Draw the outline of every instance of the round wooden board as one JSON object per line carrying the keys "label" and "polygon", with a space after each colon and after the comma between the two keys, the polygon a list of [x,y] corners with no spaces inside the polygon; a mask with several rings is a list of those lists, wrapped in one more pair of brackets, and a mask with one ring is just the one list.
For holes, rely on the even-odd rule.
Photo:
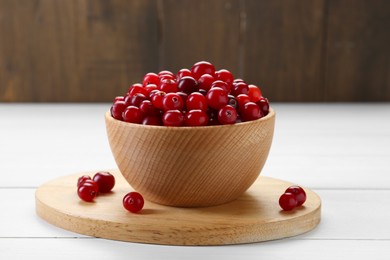
{"label": "round wooden board", "polygon": [[316,227],[320,221],[321,203],[319,196],[309,189],[305,189],[307,196],[307,200],[304,205],[289,212],[282,211],[278,204],[279,197],[291,183],[267,177],[260,177],[245,194],[235,201],[218,206],[201,208],[181,208],[165,206],[146,201],[143,210],[137,214],[133,214],[125,210],[122,205],[122,199],[125,194],[133,190],[117,170],[111,170],[116,178],[116,185],[111,193],[98,196],[93,203],[84,202],[79,199],[76,190],[77,178],[85,174],[92,176],[95,172],[86,172],[58,178],[39,187],[36,192],[36,211],[39,216],[53,225],[78,233],[91,236],[124,241],[171,245],[219,245],[257,242],[278,239],[298,235],[309,231]]}

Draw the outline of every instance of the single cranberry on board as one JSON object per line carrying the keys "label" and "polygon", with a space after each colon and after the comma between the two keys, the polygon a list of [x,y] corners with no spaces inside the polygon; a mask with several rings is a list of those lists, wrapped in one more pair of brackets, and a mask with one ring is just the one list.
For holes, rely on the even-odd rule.
{"label": "single cranberry on board", "polygon": [[115,185],[115,178],[111,173],[103,171],[99,171],[101,172],[97,172],[93,177],[93,181],[98,185],[100,194],[101,193],[107,193],[111,191]]}
{"label": "single cranberry on board", "polygon": [[123,199],[123,205],[125,209],[133,213],[136,213],[143,209],[144,204],[144,200],[143,197],[140,193],[136,192],[130,192],[126,194]]}

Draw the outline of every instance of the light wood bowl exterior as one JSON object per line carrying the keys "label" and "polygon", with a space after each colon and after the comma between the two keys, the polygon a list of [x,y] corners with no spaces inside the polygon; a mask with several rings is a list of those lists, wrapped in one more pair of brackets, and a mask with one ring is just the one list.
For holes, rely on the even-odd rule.
{"label": "light wood bowl exterior", "polygon": [[132,187],[143,195],[147,200],[164,205],[184,207],[200,207],[218,205],[234,200],[244,193],[254,182],[259,175],[266,161],[272,142],[275,120],[275,113],[271,108],[269,114],[258,120],[231,125],[198,127],[180,127],[148,126],[123,122],[112,118],[109,111],[105,115],[106,126],[109,143],[115,160],[119,169],[124,177]]}

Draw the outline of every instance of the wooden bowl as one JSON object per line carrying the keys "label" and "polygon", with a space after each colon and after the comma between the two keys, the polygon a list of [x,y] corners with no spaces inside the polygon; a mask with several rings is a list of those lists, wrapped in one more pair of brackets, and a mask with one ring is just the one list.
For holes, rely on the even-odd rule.
{"label": "wooden bowl", "polygon": [[143,195],[147,200],[164,205],[186,207],[195,207],[219,205],[234,200],[244,193],[254,182],[259,175],[266,161],[271,145],[274,131],[275,113],[271,108],[269,114],[261,119],[232,125],[196,127],[179,127],[149,126],[124,122],[114,119],[108,111],[105,115],[106,128],[109,142],[114,158],[121,173],[131,186]]}

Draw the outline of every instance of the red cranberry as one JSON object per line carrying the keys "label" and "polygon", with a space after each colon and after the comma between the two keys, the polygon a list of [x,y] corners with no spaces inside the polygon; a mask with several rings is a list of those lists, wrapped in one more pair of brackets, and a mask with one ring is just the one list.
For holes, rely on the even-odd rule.
{"label": "red cranberry", "polygon": [[201,76],[198,81],[198,85],[199,89],[202,89],[208,91],[211,87],[212,83],[215,81],[214,77],[209,74],[205,74]]}
{"label": "red cranberry", "polygon": [[290,186],[290,187],[286,189],[285,193],[290,193],[294,194],[295,197],[297,201],[297,206],[301,206],[306,200],[306,194],[304,190],[304,189],[299,186]]}
{"label": "red cranberry", "polygon": [[94,181],[90,180],[86,180],[78,187],[77,192],[80,199],[87,202],[92,202],[97,195],[98,193],[98,186]]}
{"label": "red cranberry", "polygon": [[160,86],[159,88],[160,90],[165,92],[166,93],[174,93],[178,91],[178,84],[175,80],[171,79],[164,79],[160,82]]}
{"label": "red cranberry", "polygon": [[187,96],[186,105],[187,110],[192,110],[199,109],[203,111],[207,111],[208,106],[207,105],[207,101],[205,97],[205,96],[198,92],[194,92]]}
{"label": "red cranberry", "polygon": [[138,84],[134,84],[129,88],[128,93],[129,96],[132,96],[137,93],[140,93],[146,96],[148,96],[148,91],[144,88],[142,84],[136,83]]}
{"label": "red cranberry", "polygon": [[248,95],[250,99],[251,102],[255,102],[259,101],[262,96],[262,94],[260,88],[256,86],[251,84],[251,85],[248,86],[249,90]]}
{"label": "red cranberry", "polygon": [[138,107],[134,106],[128,106],[123,113],[123,118],[125,122],[134,123],[140,124],[142,122],[143,118],[143,114],[141,110]]}
{"label": "red cranberry", "polygon": [[209,120],[207,115],[206,112],[203,111],[199,109],[194,109],[196,110],[191,110],[186,113],[184,122],[186,126],[205,126],[208,124],[208,120]]}
{"label": "red cranberry", "polygon": [[230,87],[233,83],[234,78],[231,72],[225,69],[223,69],[216,71],[215,74],[217,80],[221,80],[227,83],[229,86]]}
{"label": "red cranberry", "polygon": [[158,109],[163,109],[163,100],[166,93],[162,91],[157,91],[152,94],[154,95],[151,95],[151,101],[154,107]]}
{"label": "red cranberry", "polygon": [[166,76],[172,77],[175,78],[175,77],[174,73],[168,70],[163,70],[159,72],[158,75],[160,78]]}
{"label": "red cranberry", "polygon": [[90,176],[86,175],[82,175],[84,176],[79,177],[77,183],[77,187],[78,187],[83,184],[86,180],[92,180]]}
{"label": "red cranberry", "polygon": [[252,102],[248,102],[243,106],[242,110],[240,110],[241,117],[243,121],[250,121],[258,119],[262,117],[263,115],[260,109],[256,103]]}
{"label": "red cranberry", "polygon": [[156,84],[149,84],[144,87],[147,91],[148,92],[148,96],[146,97],[149,97],[151,92],[155,90],[158,90],[158,88]]}
{"label": "red cranberry", "polygon": [[139,106],[139,107],[142,112],[144,116],[157,116],[159,114],[157,109],[155,108],[150,100],[143,100]]}
{"label": "red cranberry", "polygon": [[264,116],[268,114],[269,112],[269,103],[267,98],[261,97],[256,103],[260,108],[262,112],[264,115]]}
{"label": "red cranberry", "polygon": [[165,95],[163,99],[163,108],[165,111],[170,110],[182,110],[183,108],[183,104],[184,104],[182,99],[181,96],[175,93],[169,93]]}
{"label": "red cranberry", "polygon": [[211,88],[218,87],[222,88],[223,89],[228,93],[230,92],[230,87],[226,82],[219,80],[217,80],[213,82],[211,86]]}
{"label": "red cranberry", "polygon": [[158,85],[160,81],[159,76],[155,73],[150,72],[150,73],[145,74],[145,75],[143,79],[143,86],[148,86],[146,85],[153,84]]}
{"label": "red cranberry", "polygon": [[139,107],[142,101],[147,100],[146,96],[145,95],[140,93],[137,93],[131,96],[126,96],[125,101],[126,105],[129,106],[135,106]]}
{"label": "red cranberry", "polygon": [[176,76],[179,81],[182,77],[186,76],[188,76],[192,77],[193,76],[191,71],[189,69],[183,68],[184,69],[180,69],[177,74],[177,76]]}
{"label": "red cranberry", "polygon": [[229,105],[227,105],[223,107],[218,111],[218,119],[219,123],[224,125],[227,124],[233,124],[236,122],[237,118],[237,113],[236,109]]}
{"label": "red cranberry", "polygon": [[241,94],[236,97],[236,98],[238,105],[238,111],[239,111],[243,110],[243,106],[247,103],[250,102],[249,96],[245,94]]}
{"label": "red cranberry", "polygon": [[191,71],[195,79],[198,80],[201,76],[205,74],[209,74],[212,76],[216,75],[215,74],[215,66],[210,63],[205,61],[201,61],[196,63],[192,66]]}
{"label": "red cranberry", "polygon": [[114,103],[111,108],[111,113],[112,117],[118,120],[123,120],[123,113],[127,106],[125,102],[123,101],[118,101]]}
{"label": "red cranberry", "polygon": [[214,87],[209,90],[206,96],[207,102],[209,106],[210,107],[217,110],[226,105],[227,105],[229,99],[228,97],[228,93],[224,90],[223,89],[218,87]]}
{"label": "red cranberry", "polygon": [[145,125],[152,125],[159,126],[163,125],[163,124],[160,117],[156,116],[147,116],[143,119],[142,124]]}
{"label": "red cranberry", "polygon": [[189,94],[198,90],[198,85],[196,80],[192,77],[188,76],[183,76],[179,81],[177,86],[179,91],[182,92]]}
{"label": "red cranberry", "polygon": [[181,111],[177,110],[167,110],[163,115],[162,119],[164,126],[183,126],[184,124],[184,117]]}
{"label": "red cranberry", "polygon": [[232,89],[231,91],[234,96],[237,96],[241,94],[246,94],[247,96],[249,92],[249,88],[247,84],[243,82],[239,82],[239,83],[233,85]]}
{"label": "red cranberry", "polygon": [[124,101],[125,99],[125,97],[123,96],[116,96],[114,99],[113,103],[117,102],[118,101]]}
{"label": "red cranberry", "polygon": [[281,195],[279,199],[279,204],[282,209],[286,211],[289,211],[293,209],[297,206],[297,201],[294,194],[290,193],[285,193]]}
{"label": "red cranberry", "polygon": [[142,196],[142,195],[137,192],[131,192],[127,194],[126,194],[123,199],[123,205],[125,209],[133,213],[136,213],[143,209],[144,204],[144,200]]}
{"label": "red cranberry", "polygon": [[98,185],[100,194],[101,193],[107,193],[111,191],[115,185],[115,177],[111,174],[108,172],[98,172],[94,175],[93,180],[97,185]]}

